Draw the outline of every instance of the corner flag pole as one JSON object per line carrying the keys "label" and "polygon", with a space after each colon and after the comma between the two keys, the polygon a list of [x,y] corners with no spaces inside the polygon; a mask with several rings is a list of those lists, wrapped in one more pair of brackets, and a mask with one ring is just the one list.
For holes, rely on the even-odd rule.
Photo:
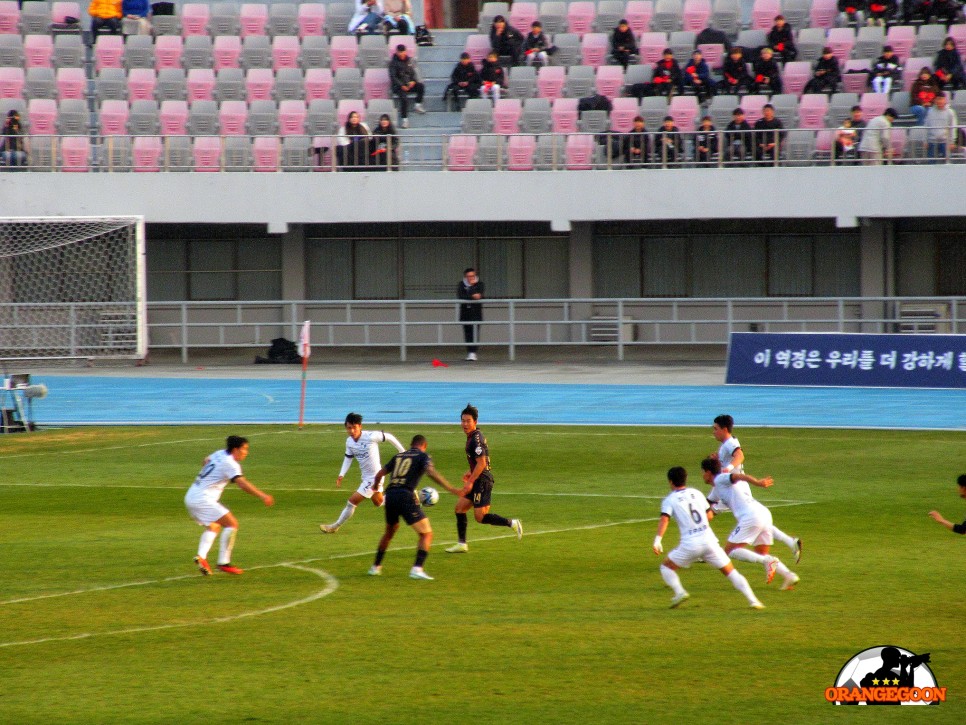
{"label": "corner flag pole", "polygon": [[310,334],[311,322],[307,319],[303,325],[300,336],[299,343],[299,351],[302,358],[301,392],[300,396],[299,419],[298,426],[301,430],[304,425],[304,415],[306,388],[306,378],[308,361],[311,353]]}

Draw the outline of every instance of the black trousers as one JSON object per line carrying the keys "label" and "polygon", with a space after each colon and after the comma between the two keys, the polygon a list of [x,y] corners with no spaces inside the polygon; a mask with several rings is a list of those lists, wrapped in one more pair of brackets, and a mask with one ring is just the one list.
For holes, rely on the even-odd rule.
{"label": "black trousers", "polygon": [[[475,344],[479,341],[479,324],[464,324],[463,327],[465,341],[467,349],[467,353],[476,353],[479,347]],[[475,310],[472,312],[461,312],[460,316],[460,320],[465,323],[470,322],[477,323],[482,321],[482,310]]]}
{"label": "black trousers", "polygon": [[400,114],[401,118],[408,118],[408,96],[410,93],[415,94],[415,103],[421,104],[423,101],[425,90],[424,84],[420,82],[416,82],[412,89],[407,92],[400,87],[395,87],[393,90],[399,100]]}

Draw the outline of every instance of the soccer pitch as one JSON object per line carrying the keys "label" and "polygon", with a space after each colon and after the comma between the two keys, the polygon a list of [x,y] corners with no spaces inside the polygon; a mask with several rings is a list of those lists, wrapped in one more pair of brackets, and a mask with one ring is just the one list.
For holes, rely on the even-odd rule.
{"label": "soccer pitch", "polygon": [[[888,644],[931,655],[931,669],[949,699],[915,716],[888,708],[877,710],[873,722],[962,722],[966,716],[966,641],[963,618],[966,541],[928,519],[932,508],[959,522],[966,516],[954,479],[966,470],[966,433],[737,428],[751,475],[774,475],[776,486],[753,494],[772,509],[776,525],[805,542],[800,565],[780,543],[772,550],[802,576],[793,592],[766,585],[760,566],[736,561],[767,609],[754,612],[720,573],[700,563],[680,573],[692,599],[673,611],[651,546],[669,466],[684,465],[701,491],[699,460],[718,447],[709,428],[491,427],[480,421],[489,443],[495,480],[492,512],[524,520],[525,536],[470,521],[468,554],[444,553],[455,539],[454,498],[446,492],[428,513],[436,536],[426,567],[435,582],[408,579],[417,537],[403,524],[377,578],[366,574],[384,525],[381,511],[364,502],[337,535],[321,535],[317,524],[334,520],[359,481],[356,466],[335,489],[346,437],[342,426],[81,428],[0,437],[0,723],[226,722],[329,723],[827,723],[865,717],[823,699],[841,667],[859,650]],[[272,509],[230,485],[221,499],[241,521],[234,559],[245,575],[200,577],[192,562],[201,529],[189,520],[181,500],[205,456],[221,446],[229,432],[248,436],[252,444],[244,475],[277,499]],[[416,432],[426,435],[437,469],[455,485],[466,468],[463,433],[457,426],[388,426],[405,445]],[[723,543],[735,520],[728,512],[711,523]],[[664,551],[678,542],[672,521]],[[394,449],[381,446],[384,463]]]}

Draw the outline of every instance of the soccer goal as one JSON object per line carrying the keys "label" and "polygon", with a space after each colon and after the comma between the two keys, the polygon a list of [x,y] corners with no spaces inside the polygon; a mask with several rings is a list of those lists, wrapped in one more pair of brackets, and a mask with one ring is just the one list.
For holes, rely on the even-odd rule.
{"label": "soccer goal", "polygon": [[145,359],[147,351],[145,246],[144,223],[142,217],[48,217],[28,218],[0,217],[0,358],[10,360],[50,360]]}

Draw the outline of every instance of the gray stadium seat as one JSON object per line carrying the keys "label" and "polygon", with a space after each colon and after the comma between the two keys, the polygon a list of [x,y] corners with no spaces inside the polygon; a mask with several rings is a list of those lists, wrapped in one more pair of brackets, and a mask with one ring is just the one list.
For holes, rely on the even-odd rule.
{"label": "gray stadium seat", "polygon": [[565,136],[561,134],[538,136],[536,150],[534,156],[534,168],[537,170],[550,170],[560,168],[565,157]]}
{"label": "gray stadium seat", "polygon": [[54,137],[50,136],[32,136],[30,142],[30,150],[29,161],[31,170],[44,171],[54,170],[56,164],[56,156],[54,152]]}
{"label": "gray stadium seat", "polygon": [[611,34],[616,27],[620,19],[624,19],[626,3],[621,0],[600,0],[597,5],[597,13],[594,26],[596,31]]}
{"label": "gray stadium seat", "polygon": [[382,34],[372,34],[370,35],[363,35],[360,39],[356,61],[358,65],[363,71],[370,68],[387,68],[388,58],[387,42]]}
{"label": "gray stadium seat", "polygon": [[550,131],[552,123],[550,100],[545,98],[526,98],[523,103],[523,109],[520,120],[520,134],[542,134]]}
{"label": "gray stadium seat", "polygon": [[[509,15],[509,4],[506,2],[484,2],[479,12],[478,31],[483,34],[489,34],[493,19],[498,15],[502,15],[507,19]],[[525,28],[520,30],[525,33]]]}
{"label": "gray stadium seat", "polygon": [[711,116],[714,124],[716,128],[721,129],[725,128],[732,119],[732,113],[736,108],[740,107],[740,100],[737,96],[721,94],[713,97],[706,113]]}
{"label": "gray stadium seat", "polygon": [[326,8],[326,27],[330,37],[337,35],[344,35],[348,33],[348,24],[355,12],[354,7],[351,3],[329,3]]}
{"label": "gray stadium seat", "polygon": [[319,135],[327,135],[335,132],[337,121],[337,112],[335,102],[329,99],[317,99],[310,102],[307,113],[305,124],[306,133],[312,136]]}
{"label": "gray stadium seat", "polygon": [[58,94],[54,70],[52,68],[38,67],[27,68],[25,74],[24,97],[28,99],[40,98],[45,99],[56,99]]}
{"label": "gray stadium seat", "polygon": [[251,135],[255,136],[260,135],[275,135],[278,131],[278,109],[274,100],[256,100],[250,103],[247,124],[247,132]]}
{"label": "gray stadium seat", "polygon": [[223,138],[223,167],[225,171],[243,172],[251,170],[252,160],[252,149],[250,139],[246,136],[228,136]]}
{"label": "gray stadium seat", "polygon": [[497,170],[505,165],[503,159],[505,154],[506,138],[502,136],[492,135],[484,135],[479,137],[474,162],[476,170],[488,171]]}
{"label": "gray stadium seat", "polygon": [[127,78],[125,70],[121,68],[102,68],[95,80],[95,97],[99,103],[108,100],[127,100],[128,96]]}
{"label": "gray stadium seat", "polygon": [[190,171],[193,167],[193,159],[191,141],[187,136],[169,136],[163,138],[163,149],[160,164],[166,171]]}
{"label": "gray stadium seat", "polygon": [[271,37],[280,36],[293,36],[298,35],[298,6],[294,3],[273,3],[269,5],[269,13],[266,31]]}
{"label": "gray stadium seat", "polygon": [[17,67],[23,67],[24,63],[24,57],[23,42],[20,35],[12,34],[4,34],[0,36],[0,66]]}
{"label": "gray stadium seat", "polygon": [[783,0],[781,5],[782,9],[782,13],[785,17],[787,24],[796,30],[809,26],[812,0]]}
{"label": "gray stadium seat", "polygon": [[86,55],[86,49],[80,36],[64,34],[55,36],[52,61],[55,68],[83,68]]}
{"label": "gray stadium seat", "polygon": [[741,27],[741,13],[738,0],[714,0],[712,8],[712,13],[709,25],[724,32],[731,38],[736,38]]}
{"label": "gray stadium seat", "polygon": [[276,100],[296,100],[303,99],[305,95],[304,88],[304,76],[302,70],[297,68],[280,68],[276,73],[274,92]]}
{"label": "gray stadium seat", "polygon": [[835,93],[831,96],[826,117],[826,126],[830,128],[836,128],[841,125],[842,121],[850,116],[852,106],[859,104],[860,98],[858,94],[841,92],[843,93]]}
{"label": "gray stadium seat", "polygon": [[301,46],[300,63],[303,69],[316,68],[328,68],[330,64],[329,42],[325,36],[306,36],[302,41]]}
{"label": "gray stadium seat", "polygon": [[557,48],[557,52],[551,56],[551,64],[559,66],[570,66],[575,65],[581,62],[581,43],[580,38],[576,34],[564,33],[558,33],[553,36],[553,43]]}
{"label": "gray stadium seat", "polygon": [[127,69],[138,68],[153,69],[155,65],[154,40],[152,36],[144,35],[134,35],[127,38],[125,42],[124,57],[124,64]]}
{"label": "gray stadium seat", "polygon": [[223,68],[217,71],[214,93],[215,97],[219,102],[229,100],[247,100],[247,93],[244,70],[237,68]]}
{"label": "gray stadium seat", "polygon": [[947,30],[942,24],[936,24],[920,25],[916,38],[916,42],[912,53],[912,57],[923,57],[934,58],[942,46],[944,40],[947,35]]}
{"label": "gray stadium seat", "polygon": [[885,29],[881,26],[868,26],[858,28],[855,43],[852,50],[851,57],[855,59],[876,59],[881,55],[882,49],[886,42],[885,35]]}
{"label": "gray stadium seat", "polygon": [[128,132],[132,135],[138,136],[157,135],[160,130],[160,123],[159,106],[156,100],[134,100],[131,105],[128,121]]}
{"label": "gray stadium seat", "polygon": [[289,136],[282,139],[280,166],[283,171],[310,171],[315,161],[310,155],[311,141],[308,136]]}
{"label": "gray stadium seat", "polygon": [[[567,12],[567,3],[553,0],[549,0],[539,4],[539,17],[542,23],[544,32],[548,34],[555,34],[564,33],[568,27]],[[527,32],[528,29],[519,29],[523,32]]]}
{"label": "gray stadium seat", "polygon": [[232,2],[223,2],[221,3],[215,3],[210,6],[209,25],[209,34],[213,36],[218,36],[222,35],[231,36],[237,36],[240,32],[240,4]]}
{"label": "gray stadium seat", "polygon": [[86,100],[72,99],[64,99],[59,102],[58,107],[57,130],[60,135],[86,135],[90,129],[90,113]]}
{"label": "gray stadium seat", "polygon": [[24,35],[45,35],[50,32],[51,18],[51,8],[49,3],[45,2],[23,2],[21,9],[21,33]]}
{"label": "gray stadium seat", "polygon": [[398,115],[393,101],[389,99],[373,99],[368,102],[366,110],[366,122],[370,129],[374,130],[378,124],[380,116],[387,113],[390,117],[394,126],[398,128]]}
{"label": "gray stadium seat", "polygon": [[776,116],[782,123],[786,129],[798,128],[798,97],[794,94],[785,94],[774,94],[770,99],[770,103],[774,106]]}
{"label": "gray stadium seat", "polygon": [[651,21],[651,30],[655,32],[665,32],[670,33],[676,31],[681,30],[683,22],[683,5],[681,0],[657,0],[654,7],[654,11]]}
{"label": "gray stadium seat", "polygon": [[159,101],[170,100],[186,100],[187,93],[186,78],[186,74],[184,70],[175,68],[162,68],[158,72],[155,90],[155,96]]}
{"label": "gray stadium seat", "polygon": [[211,69],[213,66],[213,44],[210,36],[192,35],[185,37],[182,54],[182,65],[186,70],[195,69]]}
{"label": "gray stadium seat", "polygon": [[536,78],[536,69],[532,66],[515,66],[510,69],[506,97],[511,98],[525,99],[534,97],[537,93]]}
{"label": "gray stadium seat", "polygon": [[132,167],[132,140],[126,136],[105,136],[100,147],[100,166],[112,172],[130,172]]}
{"label": "gray stadium seat", "polygon": [[665,116],[669,115],[669,106],[666,98],[661,96],[643,98],[641,104],[641,115],[645,120],[646,127],[651,131],[656,130],[662,123]]}
{"label": "gray stadium seat", "polygon": [[676,31],[669,34],[668,47],[672,49],[675,57],[680,65],[683,69],[695,48],[696,33],[692,31]]}
{"label": "gray stadium seat", "polygon": [[584,111],[579,114],[578,129],[582,132],[600,134],[605,133],[609,128],[609,117],[607,111]]}
{"label": "gray stadium seat", "polygon": [[241,66],[246,70],[257,68],[267,69],[272,68],[273,64],[271,41],[268,36],[261,36],[253,35],[246,37],[243,41],[242,48],[239,61]]}
{"label": "gray stadium seat", "polygon": [[213,101],[198,100],[193,102],[190,106],[187,128],[189,134],[194,136],[209,135],[218,135],[220,131],[220,126],[217,102]]}
{"label": "gray stadium seat", "polygon": [[153,15],[151,19],[152,32],[155,36],[168,35],[180,35],[182,31],[180,18],[176,15]]}
{"label": "gray stadium seat", "polygon": [[814,63],[821,56],[821,52],[826,43],[826,36],[824,28],[802,28],[798,34],[796,42],[796,46],[799,52],[798,60],[808,61]]}
{"label": "gray stadium seat", "polygon": [[747,29],[740,31],[734,44],[744,48],[749,52],[746,55],[746,60],[752,60],[756,57],[757,49],[763,46],[767,45],[767,35],[765,30]]}
{"label": "gray stadium seat", "polygon": [[653,69],[651,65],[647,64],[641,65],[629,65],[625,73],[625,88],[628,88],[638,83],[647,83],[651,81],[653,76]]}
{"label": "gray stadium seat", "polygon": [[489,99],[467,99],[462,113],[461,128],[463,133],[474,134],[489,133],[492,129],[493,124],[492,117],[492,105]]}
{"label": "gray stadium seat", "polygon": [[359,99],[363,98],[363,81],[361,71],[357,68],[337,68],[333,77],[333,83],[330,96],[335,101],[350,99]]}
{"label": "gray stadium seat", "polygon": [[569,68],[565,85],[565,96],[572,98],[581,98],[589,96],[593,94],[596,87],[596,78],[595,69],[591,66],[576,65]]}

